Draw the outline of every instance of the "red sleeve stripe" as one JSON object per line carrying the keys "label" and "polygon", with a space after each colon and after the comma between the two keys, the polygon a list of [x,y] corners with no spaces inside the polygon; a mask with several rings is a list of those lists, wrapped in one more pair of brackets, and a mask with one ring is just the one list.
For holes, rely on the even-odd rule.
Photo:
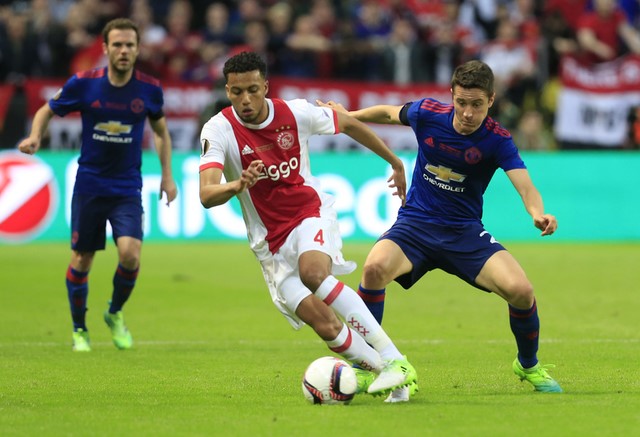
{"label": "red sleeve stripe", "polygon": [[342,291],[344,287],[344,285],[342,282],[338,282],[331,292],[325,297],[323,301],[329,306],[330,306],[339,295]]}
{"label": "red sleeve stripe", "polygon": [[351,346],[352,342],[352,336],[351,331],[349,328],[347,338],[343,344],[339,346],[330,348],[329,349],[336,353],[340,354],[345,351]]}
{"label": "red sleeve stripe", "polygon": [[202,165],[199,167],[199,171],[201,172],[207,169],[211,168],[215,168],[224,169],[224,165],[216,162],[210,162],[212,163],[207,163]]}
{"label": "red sleeve stripe", "polygon": [[335,134],[337,134],[341,133],[338,122],[338,116],[337,111],[334,110],[333,113],[334,122],[335,130]]}

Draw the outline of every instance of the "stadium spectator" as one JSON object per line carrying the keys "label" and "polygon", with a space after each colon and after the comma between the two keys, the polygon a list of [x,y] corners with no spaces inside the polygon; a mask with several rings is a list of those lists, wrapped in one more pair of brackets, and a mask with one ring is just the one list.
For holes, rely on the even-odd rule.
{"label": "stadium spectator", "polygon": [[332,199],[321,191],[310,171],[308,160],[308,140],[311,135],[344,133],[368,147],[391,165],[394,172],[389,182],[403,200],[406,183],[402,161],[365,125],[348,116],[315,106],[302,99],[288,101],[268,98],[267,65],[256,53],[242,52],[225,62],[226,93],[232,105],[224,109],[203,126],[201,136],[200,181],[200,199],[205,209],[220,205],[237,196],[241,206],[250,246],[259,261],[273,302],[293,327],[299,330],[306,322],[331,350],[360,367],[357,371],[359,393],[382,394],[401,386],[410,385],[416,389],[417,378],[415,370],[401,354],[353,290],[337,279],[334,275],[350,273],[356,266],[344,260],[341,251],[342,243]]}
{"label": "stadium spectator", "polygon": [[505,18],[512,21],[517,27],[520,38],[520,43],[527,47],[531,54],[534,61],[537,63],[541,44],[541,33],[540,18],[537,13],[535,0],[515,0],[506,4]]}
{"label": "stadium spectator", "polygon": [[472,36],[472,30],[459,22],[459,4],[455,1],[446,1],[443,5],[441,18],[427,27],[425,38],[427,43],[425,56],[427,80],[433,83],[444,85],[449,84],[451,76],[456,66],[468,58],[476,54],[478,47]]}
{"label": "stadium spectator", "polygon": [[216,2],[209,5],[206,10],[205,21],[205,25],[202,31],[202,39],[205,44],[209,44],[214,43],[225,47],[238,43],[238,39],[231,34],[229,23],[230,15],[228,6],[223,3]]}
{"label": "stadium spectator", "polygon": [[3,82],[21,86],[27,78],[33,74],[38,60],[36,40],[29,35],[28,28],[28,17],[23,13],[15,13],[10,11],[5,20],[4,33],[0,28],[0,35],[4,34],[0,41],[0,78]]}
{"label": "stadium spectator", "polygon": [[638,54],[640,50],[640,33],[630,25],[626,16],[615,0],[594,0],[594,10],[583,13],[578,20],[577,29],[577,39],[579,46],[583,53],[582,59],[589,64],[595,64],[615,59],[628,51]]}
{"label": "stadium spectator", "polygon": [[266,13],[266,18],[269,34],[268,50],[272,59],[271,70],[271,75],[280,75],[283,67],[281,56],[282,52],[286,50],[286,41],[292,30],[293,24],[294,11],[290,3],[283,1],[279,1],[270,7]]}
{"label": "stadium spectator", "polygon": [[199,50],[202,43],[202,37],[201,33],[191,29],[192,8],[189,2],[185,0],[174,0],[171,4],[166,20],[167,34],[159,47],[162,56],[164,69],[161,77],[166,80],[185,78],[189,76],[191,70],[199,60]]}
{"label": "stadium spectator", "polygon": [[555,80],[559,73],[560,62],[563,56],[577,53],[578,49],[578,45],[576,34],[579,18],[586,9],[586,4],[588,0],[549,0],[545,5],[542,14],[541,22],[543,38],[542,60],[544,69],[545,77],[547,80]]}
{"label": "stadium spectator", "polygon": [[[562,392],[561,387],[538,362],[539,317],[533,287],[517,260],[485,230],[482,221],[483,195],[496,170],[502,168],[519,194],[534,226],[540,230],[542,236],[551,235],[557,230],[557,219],[545,212],[542,197],[533,184],[510,134],[487,114],[495,98],[493,74],[489,66],[481,61],[471,60],[457,67],[451,79],[452,104],[443,103],[431,98],[420,99],[400,106],[378,105],[348,112],[342,105],[318,103],[347,113],[364,122],[410,126],[415,133],[418,150],[415,169],[405,205],[400,208],[396,221],[377,241],[365,261],[359,293],[378,321],[382,323],[386,287],[394,280],[407,290],[429,271],[440,269],[457,276],[478,289],[493,293],[508,302],[509,322],[519,351],[512,365],[514,373],[522,380],[527,380],[538,392]],[[409,396],[400,390],[393,394],[401,399]]]}
{"label": "stadium spectator", "polygon": [[426,82],[428,78],[427,73],[427,67],[424,61],[426,48],[420,39],[411,21],[405,18],[394,18],[392,24],[392,30],[390,36],[383,45],[381,52],[381,67],[380,78],[385,81],[391,82],[400,85],[406,85],[418,82]]}
{"label": "stadium spectator", "polygon": [[27,13],[29,18],[28,29],[28,33],[33,38],[36,49],[33,76],[42,77],[66,77],[69,73],[68,67],[70,59],[66,44],[66,32],[63,25],[53,19],[50,8],[50,4],[48,0],[33,0],[31,3],[31,8]]}
{"label": "stadium spectator", "polygon": [[353,54],[356,58],[355,62],[361,65],[360,69],[361,79],[375,81],[381,80],[381,75],[380,68],[383,48],[391,33],[391,16],[388,10],[379,2],[372,0],[364,0],[354,9],[353,16],[354,36],[360,43],[358,46],[358,52]]}
{"label": "stadium spectator", "polygon": [[540,111],[533,109],[524,111],[519,120],[516,128],[513,133],[513,137],[514,143],[518,145],[518,148],[522,150],[539,151],[547,151],[555,148],[554,142],[551,134],[545,124],[544,116]]}
{"label": "stadium spectator", "polygon": [[287,38],[285,42],[285,48],[280,51],[278,63],[280,66],[280,74],[291,77],[297,77],[312,78],[317,76],[321,60],[320,55],[329,52],[333,46],[331,41],[320,33],[312,16],[310,15],[303,15],[296,18],[294,24],[293,31]]}
{"label": "stadium spectator", "polygon": [[525,106],[527,96],[534,96],[537,91],[536,70],[533,57],[528,47],[522,43],[517,26],[508,18],[504,18],[499,21],[496,39],[481,48],[479,55],[479,59],[486,63],[492,69],[495,80],[495,98],[497,114],[502,115],[504,124],[510,129],[515,127],[516,120],[519,118],[521,109]]}
{"label": "stadium spectator", "polygon": [[238,0],[234,2],[235,8],[230,12],[229,27],[229,31],[235,44],[240,44],[244,41],[245,31],[244,27],[247,23],[255,21],[261,21],[265,19],[265,9],[260,1],[256,0]]}
{"label": "stadium spectator", "polygon": [[64,116],[70,112],[79,111],[83,120],[83,138],[71,205],[71,260],[66,273],[66,282],[73,325],[73,351],[90,351],[91,347],[85,318],[88,292],[88,277],[96,251],[105,249],[107,220],[111,225],[118,255],[118,264],[113,279],[113,291],[104,319],[111,331],[113,342],[118,349],[130,349],[133,344],[133,339],[124,322],[122,308],[131,295],[138,275],[143,235],[142,179],[141,170],[143,132],[147,118],[152,128],[161,166],[160,200],[165,194],[167,205],[176,198],[177,192],[171,169],[171,141],[163,112],[163,93],[157,80],[134,69],[139,43],[139,36],[136,25],[128,19],[118,19],[108,22],[103,31],[103,49],[108,58],[107,67],[74,74],[58,93],[38,110],[33,121],[30,135],[17,146],[22,153],[33,154],[39,150],[43,136],[53,115]]}
{"label": "stadium spectator", "polygon": [[161,71],[164,60],[162,53],[161,46],[167,35],[166,29],[161,25],[155,22],[153,11],[147,0],[134,0],[131,5],[130,16],[133,21],[138,25],[140,36],[140,41],[139,54],[137,62],[137,67],[141,70],[149,74],[156,72]]}
{"label": "stadium spectator", "polygon": [[103,63],[103,52],[101,46],[102,42],[99,38],[99,31],[96,29],[97,25],[97,19],[92,15],[92,11],[87,8],[86,4],[79,2],[70,6],[64,22],[67,36],[67,45],[72,55],[71,65],[69,67],[69,74],[93,68]]}
{"label": "stadium spectator", "polygon": [[500,9],[500,4],[498,0],[460,0],[458,17],[460,24],[472,31],[473,37],[477,44],[482,45],[495,38]]}

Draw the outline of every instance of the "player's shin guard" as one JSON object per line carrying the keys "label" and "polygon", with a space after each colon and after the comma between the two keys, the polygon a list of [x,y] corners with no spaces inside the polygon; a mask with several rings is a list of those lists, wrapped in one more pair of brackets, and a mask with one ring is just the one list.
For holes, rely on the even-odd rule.
{"label": "player's shin guard", "polygon": [[68,297],[74,330],[82,329],[86,331],[85,314],[87,310],[88,284],[88,272],[81,272],[76,270],[69,266],[66,275],[66,285],[68,293]]}
{"label": "player's shin guard", "polygon": [[534,366],[538,363],[537,355],[539,340],[539,334],[540,324],[538,315],[536,302],[534,301],[533,305],[530,309],[522,310],[509,305],[509,316],[511,329],[515,337],[518,349],[518,359],[524,368],[530,368]]}
{"label": "player's shin guard", "polygon": [[353,333],[353,331],[344,323],[342,330],[334,340],[325,341],[330,349],[352,363],[364,369],[370,370],[379,373],[383,366],[383,362],[378,352],[366,343],[363,338]]}
{"label": "player's shin guard", "polygon": [[323,300],[326,304],[334,309],[362,338],[382,355],[384,359],[393,358],[397,358],[402,356],[391,340],[373,316],[362,300],[356,292],[332,276],[328,276],[323,282],[315,293],[317,297]]}
{"label": "player's shin guard", "polygon": [[119,263],[113,278],[113,291],[109,311],[112,315],[121,310],[124,304],[128,299],[135,285],[139,269],[131,270],[127,270]]}
{"label": "player's shin guard", "polygon": [[375,290],[367,289],[359,285],[357,293],[361,298],[376,320],[380,324],[382,324],[383,315],[384,311],[385,297],[385,289]]}

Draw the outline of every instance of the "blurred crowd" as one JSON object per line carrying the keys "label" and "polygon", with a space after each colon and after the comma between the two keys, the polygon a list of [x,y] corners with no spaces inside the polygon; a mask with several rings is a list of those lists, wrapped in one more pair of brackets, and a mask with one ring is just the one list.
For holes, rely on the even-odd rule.
{"label": "blurred crowd", "polygon": [[556,147],[548,129],[553,120],[559,60],[564,54],[573,54],[586,63],[604,62],[630,52],[640,54],[640,2],[633,0],[264,0],[207,1],[203,0],[0,0],[0,81],[19,85],[28,77],[67,77],[76,71],[103,65],[100,32],[106,22],[115,17],[128,16],[141,27],[141,43],[138,67],[165,81],[178,80],[216,85],[221,80],[223,63],[231,55],[243,50],[260,52],[268,62],[270,74],[287,77],[389,82],[397,84],[426,83],[447,84],[456,65],[472,58],[482,59],[492,67],[496,76],[497,100],[493,114],[516,136],[521,148],[542,150]]}

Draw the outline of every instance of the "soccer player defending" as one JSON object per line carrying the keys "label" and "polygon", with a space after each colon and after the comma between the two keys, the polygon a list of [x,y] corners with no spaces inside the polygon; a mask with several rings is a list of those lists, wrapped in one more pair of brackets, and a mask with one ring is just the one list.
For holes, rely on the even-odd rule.
{"label": "soccer player defending", "polygon": [[[518,352],[512,368],[520,380],[527,380],[538,392],[562,392],[561,387],[538,362],[539,320],[533,288],[521,266],[509,252],[485,230],[481,220],[484,193],[495,171],[502,168],[521,197],[525,207],[542,236],[553,234],[557,228],[556,217],[545,213],[541,196],[533,184],[510,134],[487,114],[495,100],[493,71],[483,62],[473,60],[456,67],[451,81],[452,105],[427,98],[400,106],[379,105],[348,112],[342,105],[332,102],[317,104],[343,111],[364,122],[408,125],[414,130],[419,145],[412,181],[405,204],[400,208],[396,222],[375,244],[365,261],[359,292],[378,321],[382,321],[386,285],[395,280],[407,290],[429,271],[440,269],[457,276],[476,288],[496,294],[508,302],[510,325],[516,341]],[[396,401],[409,399],[407,390],[396,390],[391,396]]]}
{"label": "soccer player defending", "polygon": [[71,207],[71,260],[66,275],[66,283],[73,325],[73,351],[91,351],[91,346],[85,316],[87,310],[88,276],[96,251],[105,249],[107,220],[111,225],[118,254],[118,263],[113,279],[113,290],[109,307],[104,313],[104,319],[111,331],[114,344],[119,349],[130,349],[133,343],[132,337],[124,322],[122,308],[133,290],[138,274],[143,233],[143,212],[141,195],[142,181],[141,171],[142,143],[145,120],[149,119],[161,165],[160,200],[165,192],[167,205],[176,198],[177,190],[171,171],[171,141],[163,111],[163,92],[157,80],[134,69],[139,47],[138,27],[131,20],[119,18],[108,22],[102,32],[104,53],[108,58],[108,66],[78,73],[70,78],[56,95],[39,109],[35,115],[29,137],[23,140],[18,146],[21,153],[34,154],[40,148],[42,137],[53,115],[64,116],[70,112],[79,111],[82,119],[82,142]]}
{"label": "soccer player defending", "polygon": [[358,366],[358,391],[379,395],[404,387],[413,392],[417,390],[416,371],[397,348],[355,292],[333,275],[352,273],[356,264],[344,260],[341,250],[342,244],[332,197],[320,191],[319,183],[310,172],[308,140],[311,135],[345,133],[383,158],[391,165],[393,172],[388,181],[395,194],[404,200],[406,184],[403,162],[364,124],[345,114],[315,106],[303,99],[288,101],[266,98],[269,89],[265,62],[256,53],[243,52],[227,60],[223,69],[226,82],[225,91],[232,105],[213,117],[204,125],[201,133],[200,198],[205,209],[223,204],[235,196],[240,200],[250,245],[259,262],[273,302],[296,330],[307,324],[325,341],[330,349]]}

